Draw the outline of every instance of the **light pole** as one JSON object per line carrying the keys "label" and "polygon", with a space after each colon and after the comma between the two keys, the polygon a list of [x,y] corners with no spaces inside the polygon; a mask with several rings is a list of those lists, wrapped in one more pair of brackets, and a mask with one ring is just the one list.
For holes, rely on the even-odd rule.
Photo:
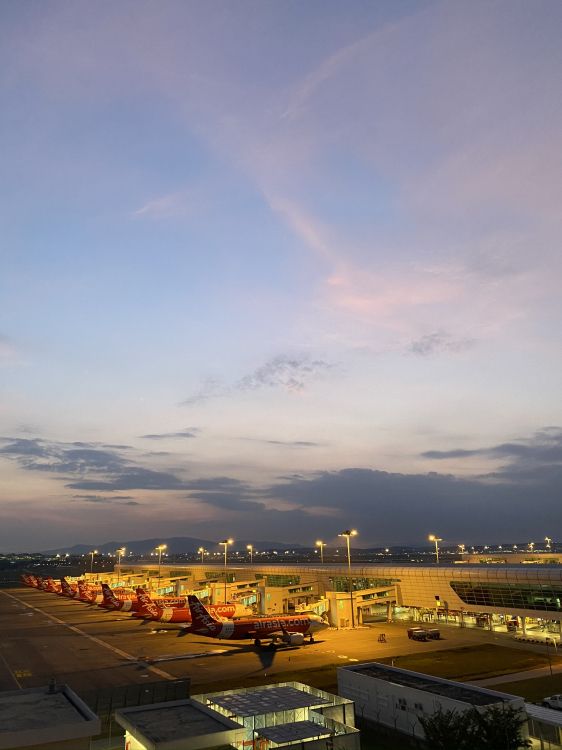
{"label": "light pole", "polygon": [[528,546],[531,553],[534,551],[535,542],[529,542]]}
{"label": "light pole", "polygon": [[547,550],[551,551],[551,545],[552,539],[547,536],[545,538],[546,546]]}
{"label": "light pole", "polygon": [[199,547],[198,552],[201,556],[201,562],[203,565],[204,561],[204,554],[208,551],[203,548],[204,547]]}
{"label": "light pole", "polygon": [[439,553],[438,542],[442,541],[442,538],[440,538],[433,534],[430,534],[428,538],[429,540],[435,543],[435,547],[436,563],[437,565],[439,562]]}
{"label": "light pole", "polygon": [[122,581],[121,580],[121,558],[125,553],[127,548],[123,547],[116,550],[117,557],[118,561],[117,565],[118,573],[118,582]]}
{"label": "light pole", "polygon": [[326,545],[323,541],[319,540],[317,541],[316,542],[316,546],[320,548],[321,564],[323,564],[324,563],[324,559],[323,550]]}
{"label": "light pole", "polygon": [[227,549],[229,544],[230,546],[233,542],[233,540],[229,538],[219,542],[218,544],[224,546],[224,603],[227,604]]}
{"label": "light pole", "polygon": [[250,564],[254,563],[253,562],[253,545],[249,544],[247,545],[247,549],[249,553],[250,560]]}
{"label": "light pole", "polygon": [[158,586],[160,586],[161,572],[161,559],[163,551],[167,548],[167,544],[162,544],[158,546],[154,550],[158,552]]}
{"label": "light pole", "polygon": [[458,544],[458,545],[460,552],[461,555],[465,554],[465,544]]}
{"label": "light pole", "polygon": [[357,531],[355,529],[351,530],[345,530],[338,535],[341,537],[345,537],[347,545],[348,569],[349,587],[351,612],[352,628],[356,627],[355,626],[355,621],[353,599],[353,585],[351,573],[350,541],[350,537],[357,535]]}
{"label": "light pole", "polygon": [[93,569],[94,557],[97,553],[98,555],[98,550],[93,550],[89,553],[91,557],[91,573],[93,576]]}

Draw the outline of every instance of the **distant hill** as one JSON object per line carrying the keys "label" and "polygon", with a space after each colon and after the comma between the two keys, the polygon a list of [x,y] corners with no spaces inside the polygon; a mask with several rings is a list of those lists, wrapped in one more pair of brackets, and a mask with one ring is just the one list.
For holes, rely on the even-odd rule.
{"label": "distant hill", "polygon": [[[41,554],[48,555],[69,553],[75,555],[88,553],[95,547],[101,554],[114,553],[116,549],[125,546],[128,552],[139,555],[152,552],[159,544],[167,544],[167,554],[196,553],[201,546],[210,552],[222,549],[215,540],[210,540],[188,537],[173,537],[171,538],[156,538],[140,540],[120,541],[113,541],[92,545],[77,544],[69,547],[64,547],[41,551]],[[284,542],[259,541],[252,540],[236,540],[229,549],[241,551],[246,551],[246,544],[252,544],[257,551],[270,550],[302,549],[302,545]]]}

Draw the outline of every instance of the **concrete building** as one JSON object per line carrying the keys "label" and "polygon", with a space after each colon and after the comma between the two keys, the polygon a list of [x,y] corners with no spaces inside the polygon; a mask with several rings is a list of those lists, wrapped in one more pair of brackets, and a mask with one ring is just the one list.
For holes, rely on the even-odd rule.
{"label": "concrete building", "polygon": [[440,710],[463,713],[473,709],[483,711],[490,707],[507,705],[521,712],[522,717],[526,718],[524,698],[427,675],[374,662],[338,668],[338,690],[341,695],[354,701],[358,717],[385,726],[414,738],[424,739],[424,732],[419,718],[432,716]]}
{"label": "concrete building", "polygon": [[[286,563],[277,565],[233,564],[226,567],[227,597],[249,595],[256,596],[256,592],[265,592],[260,612],[270,614],[281,611],[288,611],[308,600],[309,604],[322,598],[330,599],[330,623],[337,627],[344,627],[351,622],[351,606],[356,624],[361,621],[363,614],[378,611],[382,619],[402,619],[418,621],[441,621],[466,626],[516,630],[525,635],[529,627],[559,639],[562,627],[562,566],[546,565],[454,565],[416,564],[395,566],[383,564],[351,565],[353,603],[349,592],[350,580],[347,564],[301,565]],[[176,590],[201,589],[211,581],[224,581],[214,590],[224,592],[225,568],[221,565],[191,563],[187,565],[162,565],[162,573]],[[153,580],[157,572],[157,564],[140,563],[123,567],[123,574]]]}
{"label": "concrete building", "polygon": [[337,739],[337,746],[343,750],[360,750],[359,731],[355,728],[353,704],[350,700],[329,694],[299,683],[284,683],[277,685],[198,695],[186,700],[121,710],[116,713],[116,720],[126,731],[125,740],[127,750],[214,750],[221,748],[270,750],[287,747],[298,743],[303,750],[325,750],[327,744]]}
{"label": "concrete building", "polygon": [[29,750],[87,750],[90,746],[90,739],[100,733],[100,722],[97,717],[69,687],[64,685],[57,687],[31,688],[0,693],[0,750],[15,750],[20,747]]}

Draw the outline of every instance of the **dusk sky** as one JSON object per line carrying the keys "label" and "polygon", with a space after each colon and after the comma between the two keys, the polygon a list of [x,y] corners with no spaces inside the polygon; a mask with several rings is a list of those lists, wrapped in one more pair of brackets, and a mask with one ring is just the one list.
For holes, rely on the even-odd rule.
{"label": "dusk sky", "polygon": [[292,541],[312,545],[318,537],[332,543],[343,528],[358,528],[357,545],[423,544],[432,531],[451,544],[562,539],[562,3],[558,0],[427,0],[320,0],[112,1],[3,0],[0,17],[0,552],[167,536]]}

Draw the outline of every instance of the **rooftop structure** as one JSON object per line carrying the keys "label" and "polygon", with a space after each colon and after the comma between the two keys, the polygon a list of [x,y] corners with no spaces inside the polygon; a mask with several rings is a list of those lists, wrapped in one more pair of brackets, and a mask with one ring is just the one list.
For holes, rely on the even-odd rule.
{"label": "rooftop structure", "polygon": [[431,716],[440,711],[453,711],[462,713],[475,709],[482,712],[493,706],[508,706],[520,712],[526,718],[523,698],[475,686],[470,686],[453,681],[373,662],[368,664],[350,665],[338,669],[338,690],[340,694],[355,701],[361,708],[361,714],[364,718],[421,739],[425,737],[420,718]]}
{"label": "rooftop structure", "polygon": [[433,677],[425,674],[394,668],[378,663],[371,663],[354,667],[354,672],[398,685],[423,691],[471,705],[484,706],[511,701],[514,696],[489,691],[448,680]]}
{"label": "rooftop structure", "polygon": [[100,720],[71,689],[65,685],[58,687],[46,687],[0,692],[0,749],[13,749],[22,747],[44,748],[81,750],[89,748],[89,739],[100,733]]}
{"label": "rooftop structure", "polygon": [[188,699],[118,710],[115,715],[116,720],[126,731],[126,742],[132,750],[207,750],[220,747],[236,745],[242,740],[244,731],[240,724],[203,706]]}

